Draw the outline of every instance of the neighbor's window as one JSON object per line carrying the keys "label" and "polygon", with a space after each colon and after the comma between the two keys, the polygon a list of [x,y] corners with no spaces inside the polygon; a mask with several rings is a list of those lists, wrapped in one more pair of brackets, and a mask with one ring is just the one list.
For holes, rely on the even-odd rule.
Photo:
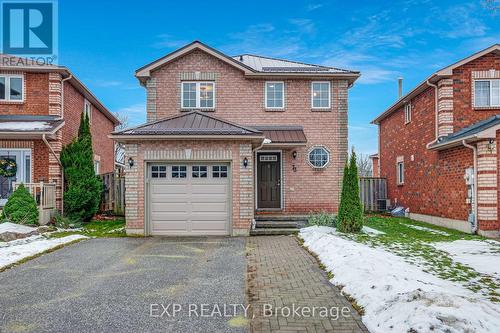
{"label": "neighbor's window", "polygon": [[84,103],[84,111],[83,109],[84,114],[88,117],[89,121],[90,122],[91,122],[91,118],[92,114],[91,109],[91,103],[89,101],[85,100]]}
{"label": "neighbor's window", "polygon": [[397,184],[400,185],[404,184],[404,162],[398,162],[397,165]]}
{"label": "neighbor's window", "polygon": [[407,123],[411,122],[411,109],[412,111],[411,103],[407,103],[409,104],[405,104],[404,108],[405,116],[405,124],[409,124]]}
{"label": "neighbor's window", "polygon": [[322,147],[315,147],[310,151],[308,156],[309,162],[314,168],[324,168],[329,162],[330,154],[326,148]]}
{"label": "neighbor's window", "polygon": [[216,165],[212,167],[212,177],[215,178],[227,178],[227,166],[217,165]]}
{"label": "neighbor's window", "polygon": [[94,162],[94,170],[96,175],[100,174],[100,161],[96,160]]}
{"label": "neighbor's window", "polygon": [[284,108],[284,82],[265,82],[265,107],[272,109],[280,109]]}
{"label": "neighbor's window", "polygon": [[330,108],[331,92],[330,86],[330,82],[326,81],[327,82],[312,82],[311,86],[311,90],[312,109],[323,109]]}
{"label": "neighbor's window", "polygon": [[483,107],[500,106],[500,79],[495,79],[493,80],[476,80],[474,83],[474,106],[479,107]]}
{"label": "neighbor's window", "polygon": [[182,108],[187,109],[195,108],[204,109],[213,109],[215,106],[215,82],[183,82],[182,85],[182,93],[181,91],[182,99],[181,104]]}
{"label": "neighbor's window", "polygon": [[195,178],[207,178],[207,166],[192,166],[192,177]]}
{"label": "neighbor's window", "polygon": [[172,178],[186,178],[187,174],[187,166],[172,166]]}
{"label": "neighbor's window", "polygon": [[15,75],[0,75],[0,100],[7,101],[22,101],[24,97],[23,88],[23,77],[18,75],[14,76]]}
{"label": "neighbor's window", "polygon": [[163,165],[153,165],[151,168],[151,177],[154,178],[166,178],[167,176],[167,167]]}

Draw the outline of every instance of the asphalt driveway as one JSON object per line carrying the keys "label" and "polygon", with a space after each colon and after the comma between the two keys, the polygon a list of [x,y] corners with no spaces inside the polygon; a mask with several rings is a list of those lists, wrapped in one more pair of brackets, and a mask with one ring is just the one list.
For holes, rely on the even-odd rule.
{"label": "asphalt driveway", "polygon": [[171,332],[240,332],[248,330],[243,317],[245,303],[245,238],[119,238],[115,239],[93,239],[78,243],[35,259],[21,265],[0,273],[0,332],[6,332]]}

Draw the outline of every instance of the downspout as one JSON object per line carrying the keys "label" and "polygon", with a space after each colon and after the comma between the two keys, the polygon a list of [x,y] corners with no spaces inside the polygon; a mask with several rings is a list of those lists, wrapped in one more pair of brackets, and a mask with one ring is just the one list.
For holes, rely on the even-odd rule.
{"label": "downspout", "polygon": [[[45,134],[42,134],[42,139],[45,144],[53,155],[60,166],[61,168],[61,192],[65,191],[64,190],[64,173],[62,164],[59,158],[54,150],[47,140]],[[61,205],[61,216],[64,212],[64,205]]]}
{"label": "downspout", "polygon": [[426,146],[426,147],[428,150],[430,146],[438,141],[439,136],[438,117],[438,86],[434,84],[430,83],[429,79],[428,81],[427,79],[426,84],[429,86],[434,87],[435,93],[435,106],[434,110],[435,116],[435,137],[433,141],[429,142]]}
{"label": "downspout", "polygon": [[73,77],[71,73],[68,77],[61,80],[61,119],[64,118],[64,82],[71,79]]}
{"label": "downspout", "polygon": [[478,213],[477,188],[477,148],[467,143],[466,144],[466,140],[462,140],[462,144],[466,147],[471,149],[473,152],[473,166],[474,170],[473,189],[473,206],[474,222],[472,226],[471,227],[471,231],[472,233],[476,233],[478,228],[478,218],[477,211]]}

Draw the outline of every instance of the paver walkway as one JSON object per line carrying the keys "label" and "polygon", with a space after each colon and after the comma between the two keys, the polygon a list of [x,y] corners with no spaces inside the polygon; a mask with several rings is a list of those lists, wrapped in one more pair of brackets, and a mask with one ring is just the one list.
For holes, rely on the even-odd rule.
{"label": "paver walkway", "polygon": [[[304,250],[293,236],[263,236],[247,238],[247,264],[248,280],[247,293],[254,317],[251,324],[252,332],[368,332],[357,312],[340,292],[338,288],[329,283],[327,276],[320,268],[315,258]],[[331,311],[329,315],[324,314],[325,309]],[[343,308],[345,316],[340,315]],[[315,307],[315,316],[311,315]],[[293,305],[297,310],[294,314]],[[308,315],[307,308],[311,311]]]}

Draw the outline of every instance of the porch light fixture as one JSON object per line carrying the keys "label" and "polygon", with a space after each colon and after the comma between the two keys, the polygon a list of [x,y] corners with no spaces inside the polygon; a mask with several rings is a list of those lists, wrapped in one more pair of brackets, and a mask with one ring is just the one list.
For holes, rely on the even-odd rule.
{"label": "porch light fixture", "polygon": [[243,160],[243,165],[246,169],[248,165],[248,159],[245,157]]}
{"label": "porch light fixture", "polygon": [[494,140],[492,139],[490,139],[488,143],[487,148],[491,154],[492,151],[493,153],[494,147]]}
{"label": "porch light fixture", "polygon": [[132,168],[134,164],[134,161],[132,157],[131,156],[128,160],[129,167]]}
{"label": "porch light fixture", "polygon": [[294,159],[298,158],[297,157],[297,151],[294,150],[292,153],[293,160]]}

